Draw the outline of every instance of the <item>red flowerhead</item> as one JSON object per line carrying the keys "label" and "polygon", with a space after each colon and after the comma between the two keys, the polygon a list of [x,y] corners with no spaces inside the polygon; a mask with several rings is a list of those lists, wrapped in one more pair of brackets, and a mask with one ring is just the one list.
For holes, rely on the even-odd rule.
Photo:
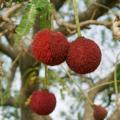
{"label": "red flowerhead", "polygon": [[89,39],[82,37],[79,38],[71,43],[71,44],[69,48],[67,59],[67,61],[66,59],[68,65],[71,69],[77,73],[82,74],[84,74],[92,72],[99,66],[101,59],[101,51],[98,45],[93,41]]}
{"label": "red flowerhead", "polygon": [[56,65],[60,64],[65,61],[65,60],[67,56],[69,45],[69,43],[63,34],[59,32],[52,31],[48,29],[44,29],[44,30],[37,32],[33,38],[33,41],[31,47],[32,49],[32,53],[35,58],[39,61],[43,62],[44,64],[51,65]]}
{"label": "red flowerhead", "polygon": [[54,94],[49,92],[50,91],[44,90],[40,91],[37,91],[33,92],[32,97],[31,95],[30,106],[31,110],[36,113],[40,115],[47,115],[51,113],[55,109],[56,103],[56,98]]}
{"label": "red flowerhead", "polygon": [[94,112],[93,115],[95,120],[104,120],[107,115],[107,110],[103,107],[98,105],[94,105],[93,108]]}

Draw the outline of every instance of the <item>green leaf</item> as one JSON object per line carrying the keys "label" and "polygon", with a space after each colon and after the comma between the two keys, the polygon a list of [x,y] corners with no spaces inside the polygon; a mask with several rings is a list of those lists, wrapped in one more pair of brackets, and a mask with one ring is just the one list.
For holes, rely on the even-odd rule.
{"label": "green leaf", "polygon": [[21,21],[19,25],[16,29],[16,36],[15,34],[16,43],[18,43],[22,37],[26,35],[30,30],[32,27],[34,23],[37,12],[35,7],[36,6],[32,5],[28,7],[27,8],[26,13],[24,14]]}
{"label": "green leaf", "polygon": [[39,10],[40,11],[44,9],[49,3],[49,1],[47,0],[32,0],[32,4],[34,4],[38,11]]}
{"label": "green leaf", "polygon": [[[43,28],[51,28],[51,18],[52,10],[53,8],[51,4],[49,4],[45,7],[47,8],[45,8],[41,11],[40,20],[40,26],[41,30]],[[45,11],[46,11],[46,12],[45,13]]]}
{"label": "green leaf", "polygon": [[32,4],[34,4],[36,8],[40,13],[40,29],[47,28],[51,28],[51,15],[53,7],[51,3],[47,0],[32,0]]}
{"label": "green leaf", "polygon": [[51,22],[49,16],[49,15],[46,11],[46,13],[40,16],[40,26],[41,30],[43,28],[50,28],[51,26]]}

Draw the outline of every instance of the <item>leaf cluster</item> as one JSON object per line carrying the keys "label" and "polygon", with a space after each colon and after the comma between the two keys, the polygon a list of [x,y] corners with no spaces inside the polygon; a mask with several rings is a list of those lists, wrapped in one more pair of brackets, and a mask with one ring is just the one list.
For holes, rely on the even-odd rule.
{"label": "leaf cluster", "polygon": [[26,7],[26,8],[24,12],[21,20],[20,23],[16,29],[15,39],[17,44],[18,44],[21,39],[23,39],[24,36],[27,35],[35,22],[35,19],[37,15],[40,15],[40,25],[39,25],[41,29],[44,28],[50,28],[51,26],[51,20],[52,6],[49,2],[48,0],[32,0]]}

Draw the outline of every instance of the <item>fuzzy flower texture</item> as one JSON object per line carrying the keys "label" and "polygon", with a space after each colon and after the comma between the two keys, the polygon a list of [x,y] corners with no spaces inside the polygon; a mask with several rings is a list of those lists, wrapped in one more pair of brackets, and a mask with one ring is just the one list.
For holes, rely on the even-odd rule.
{"label": "fuzzy flower texture", "polygon": [[100,63],[101,59],[101,51],[98,45],[93,41],[89,39],[83,37],[79,37],[79,38],[71,43],[68,54],[67,59],[67,61],[66,59],[68,65],[71,69],[77,73],[82,74],[84,74],[92,72],[97,68]]}
{"label": "fuzzy flower texture", "polygon": [[37,32],[33,38],[32,46],[31,47],[33,55],[37,60],[44,63],[44,64],[51,65],[51,66],[60,64],[65,61],[65,60],[67,56],[69,45],[69,43],[63,34],[59,32],[52,31],[48,29],[44,29],[44,30]]}
{"label": "fuzzy flower texture", "polygon": [[50,91],[44,90],[40,91],[37,91],[33,92],[32,97],[31,95],[30,106],[31,110],[36,113],[40,115],[49,115],[52,111],[53,113],[54,108],[55,110],[56,102],[56,98],[54,94],[49,92]]}
{"label": "fuzzy flower texture", "polygon": [[94,112],[93,115],[95,120],[104,120],[107,115],[107,110],[103,107],[99,105],[94,105],[93,108]]}

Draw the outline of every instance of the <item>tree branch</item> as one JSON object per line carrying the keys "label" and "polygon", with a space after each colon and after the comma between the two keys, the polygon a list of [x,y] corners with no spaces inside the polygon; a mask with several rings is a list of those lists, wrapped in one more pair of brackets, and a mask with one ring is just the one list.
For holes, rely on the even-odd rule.
{"label": "tree branch", "polygon": [[23,5],[21,4],[18,4],[14,5],[7,9],[5,13],[2,17],[3,20],[7,22],[10,22],[9,16]]}
{"label": "tree branch", "polygon": [[21,120],[52,120],[50,116],[41,116],[34,113],[28,108],[30,107],[22,107],[21,111],[22,117],[21,115]]}
{"label": "tree branch", "polygon": [[118,109],[116,109],[108,119],[109,120],[119,120],[120,119],[120,106],[116,106],[119,107]]}
{"label": "tree branch", "polygon": [[[54,15],[54,17],[56,21],[57,24],[61,27],[65,27],[66,29],[69,33],[69,35],[75,34],[76,33],[76,29],[77,29],[76,25],[72,23],[66,22],[64,20],[60,20],[58,15],[57,14],[55,10]],[[101,25],[106,26],[106,27],[111,29],[112,23],[113,22],[109,22],[105,21],[107,22],[103,21],[105,22],[94,20],[87,20],[82,22],[81,21],[80,28],[82,29],[88,26],[93,24],[96,25]],[[59,31],[59,27],[58,30],[56,31]]]}
{"label": "tree branch", "polygon": [[[107,8],[112,8],[115,4],[119,2],[119,0],[114,1],[116,0],[96,0],[96,2],[94,1],[93,2],[88,8],[85,12],[81,13],[79,16],[80,21],[90,20],[88,19],[90,19],[92,15],[94,10],[97,10],[95,15],[94,18],[95,19],[96,19],[101,16],[107,12],[108,12],[108,9]],[[98,4],[103,6],[106,6],[106,8],[104,7],[104,8],[100,6],[98,6]],[[96,4],[94,3],[98,3]]]}
{"label": "tree branch", "polygon": [[15,59],[17,53],[16,52],[13,47],[9,46],[5,46],[4,44],[0,42],[0,52],[4,53],[5,54],[11,58],[11,59]]}
{"label": "tree branch", "polygon": [[10,90],[15,76],[16,71],[18,64],[17,63],[18,61],[15,62],[13,61],[10,71],[10,73],[8,75],[7,82],[8,80],[7,89],[8,90]]}
{"label": "tree branch", "polygon": [[[88,102],[86,100],[85,106],[85,110],[84,115],[82,120],[93,120],[93,112],[92,108]],[[93,91],[89,93],[88,92],[89,97],[93,102],[94,100],[94,99],[98,93],[102,91],[108,87],[110,85],[104,85],[102,86],[97,88]],[[104,84],[105,83],[113,80],[114,78],[114,72],[113,72],[108,75],[108,76],[101,80],[97,82],[94,86],[94,87],[100,85],[100,84]]]}
{"label": "tree branch", "polygon": [[15,99],[16,98],[10,97],[6,100],[5,99],[1,105],[0,103],[0,106],[8,106],[15,107],[19,107],[19,105]]}
{"label": "tree branch", "polygon": [[[79,14],[79,18],[80,22],[88,20],[90,20],[93,14],[94,10],[96,10],[96,12],[94,16],[94,20],[98,18],[107,12],[108,12],[108,9],[107,10],[104,6],[104,8],[98,5],[99,4],[100,4],[107,7],[107,8],[112,8],[115,4],[119,2],[119,0],[114,1],[116,0],[96,0],[96,3],[99,3],[97,4],[94,3],[95,1],[89,6],[87,10]],[[70,34],[66,29],[64,26],[60,26],[59,29],[56,30],[59,31],[63,33],[68,36]],[[72,21],[69,21],[69,23],[74,24],[75,23],[74,20],[70,20]]]}
{"label": "tree branch", "polygon": [[57,11],[58,11],[65,2],[67,0],[50,0],[54,5]]}

